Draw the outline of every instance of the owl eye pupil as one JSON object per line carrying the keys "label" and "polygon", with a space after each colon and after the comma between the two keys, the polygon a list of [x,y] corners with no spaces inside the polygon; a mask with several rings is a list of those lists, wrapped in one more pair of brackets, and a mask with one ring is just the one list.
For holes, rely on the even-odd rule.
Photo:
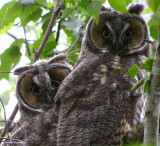
{"label": "owl eye pupil", "polygon": [[37,85],[33,85],[33,86],[31,90],[33,94],[39,94],[40,90],[38,86]]}
{"label": "owl eye pupil", "polygon": [[126,39],[130,39],[131,38],[133,34],[131,30],[127,30],[124,35],[124,36]]}
{"label": "owl eye pupil", "polygon": [[103,31],[103,37],[108,39],[109,37],[110,39],[111,35],[109,31],[108,30],[104,30],[106,31]]}
{"label": "owl eye pupil", "polygon": [[52,87],[57,89],[58,88],[60,87],[60,82],[58,81],[53,80],[52,83]]}

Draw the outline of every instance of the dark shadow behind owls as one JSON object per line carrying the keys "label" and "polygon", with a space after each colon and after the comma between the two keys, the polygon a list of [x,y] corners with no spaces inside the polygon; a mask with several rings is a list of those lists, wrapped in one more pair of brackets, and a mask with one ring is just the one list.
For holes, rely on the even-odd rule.
{"label": "dark shadow behind owls", "polygon": [[130,92],[131,88],[140,80],[144,78],[147,74],[145,70],[140,68],[134,79],[131,79],[126,73],[132,65],[137,64],[139,65],[139,62],[143,62],[146,58],[150,56],[150,50],[149,46],[146,42],[149,38],[149,33],[145,21],[140,15],[143,9],[143,5],[138,4],[130,6],[129,10],[130,15],[120,13],[111,9],[107,9],[101,12],[98,25],[95,24],[95,23],[92,17],[87,25],[84,38],[82,44],[82,49],[78,60],[72,72],[65,79],[55,97],[56,109],[59,114],[59,119],[57,129],[57,146],[93,145],[118,145],[122,144],[127,133],[131,132],[134,127],[143,121],[146,96],[143,93],[143,87],[139,87],[136,91]]}
{"label": "dark shadow behind owls", "polygon": [[18,141],[12,141],[9,145],[18,145],[16,144],[28,146],[45,145],[45,146],[50,145],[56,145],[56,125],[58,117],[53,108],[54,104],[54,98],[62,82],[67,75],[71,72],[72,68],[67,62],[67,55],[59,55],[54,57],[49,60],[41,60],[29,66],[25,66],[23,67],[17,68],[14,72],[18,77],[16,88],[16,95],[18,102],[20,113],[20,119],[17,125],[10,134],[10,139],[18,139],[23,143],[15,143]]}

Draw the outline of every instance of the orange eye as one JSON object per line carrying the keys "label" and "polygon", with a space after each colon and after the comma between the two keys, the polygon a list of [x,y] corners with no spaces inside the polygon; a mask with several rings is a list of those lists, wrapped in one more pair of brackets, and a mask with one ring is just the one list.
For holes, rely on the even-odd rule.
{"label": "orange eye", "polygon": [[32,93],[36,95],[40,93],[40,90],[38,86],[36,85],[34,85],[31,89]]}
{"label": "orange eye", "polygon": [[127,39],[131,39],[133,35],[132,31],[128,30],[124,33],[124,38]]}
{"label": "orange eye", "polygon": [[109,37],[110,39],[111,35],[109,31],[108,30],[104,30],[106,31],[103,31],[103,37],[108,39]]}
{"label": "orange eye", "polygon": [[52,87],[56,89],[59,88],[61,83],[58,81],[53,80],[52,83]]}

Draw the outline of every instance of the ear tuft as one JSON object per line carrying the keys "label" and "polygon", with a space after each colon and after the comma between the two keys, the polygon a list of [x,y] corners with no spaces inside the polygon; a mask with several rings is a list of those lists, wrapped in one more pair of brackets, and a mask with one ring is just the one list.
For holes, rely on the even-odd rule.
{"label": "ear tuft", "polygon": [[128,8],[128,12],[132,14],[135,14],[140,15],[143,11],[144,10],[144,6],[141,4],[133,4]]}
{"label": "ear tuft", "polygon": [[106,8],[103,4],[101,10],[102,11],[111,11],[111,8]]}
{"label": "ear tuft", "polygon": [[30,66],[22,66],[24,67],[20,67],[14,70],[14,75],[18,75],[22,74],[22,73],[30,68]]}
{"label": "ear tuft", "polygon": [[68,60],[68,59],[67,55],[59,55],[52,57],[48,62],[48,64],[51,64],[57,62],[64,62]]}

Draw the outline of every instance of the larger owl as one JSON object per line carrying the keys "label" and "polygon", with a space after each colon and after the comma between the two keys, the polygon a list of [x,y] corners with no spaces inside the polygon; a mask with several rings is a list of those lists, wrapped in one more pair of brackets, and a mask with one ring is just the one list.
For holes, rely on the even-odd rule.
{"label": "larger owl", "polygon": [[47,146],[47,144],[52,143],[52,145],[56,145],[56,125],[58,117],[53,108],[54,104],[54,98],[61,84],[64,79],[72,70],[72,66],[66,62],[68,56],[64,55],[59,55],[54,57],[49,60],[41,60],[31,65],[18,68],[13,72],[19,76],[17,81],[16,90],[16,96],[18,101],[20,113],[20,119],[17,125],[13,130],[10,135],[10,139],[14,139],[10,142],[5,142],[5,144],[10,145],[15,145],[19,144],[31,146],[39,145],[43,145]]}
{"label": "larger owl", "polygon": [[143,5],[137,4],[129,7],[130,15],[126,14],[123,14],[111,9],[107,9],[99,14],[99,21],[97,25],[92,17],[90,20],[86,28],[84,38],[82,42],[82,49],[79,57],[73,70],[65,79],[55,97],[56,102],[56,111],[59,112],[59,117],[57,129],[57,146],[86,146],[119,145],[123,143],[127,134],[133,130],[135,126],[143,121],[145,102],[146,97],[143,93],[143,86],[140,87],[133,92],[130,92],[131,89],[137,82],[145,77],[147,73],[144,69],[140,68],[134,79],[130,78],[126,73],[129,69],[129,68],[135,64],[139,65],[139,62],[143,62],[150,54],[149,46],[146,42],[149,38],[149,33],[145,21],[140,15],[143,9]]}

